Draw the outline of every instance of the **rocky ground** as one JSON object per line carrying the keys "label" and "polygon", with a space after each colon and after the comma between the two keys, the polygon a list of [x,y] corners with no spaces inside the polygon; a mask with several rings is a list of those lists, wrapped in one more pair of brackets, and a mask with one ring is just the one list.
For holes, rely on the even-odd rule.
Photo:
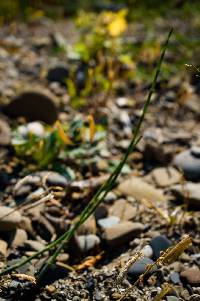
{"label": "rocky ground", "polygon": [[[31,297],[34,301],[55,300],[106,300],[118,300],[126,288],[130,286],[144,272],[146,267],[160,257],[160,252],[177,243],[186,234],[190,234],[193,240],[192,245],[174,262],[166,266],[155,267],[143,284],[137,286],[126,299],[139,301],[153,299],[166,283],[171,285],[170,290],[162,300],[173,301],[183,300],[196,301],[200,300],[200,182],[200,139],[199,106],[200,81],[186,69],[184,74],[175,74],[166,81],[159,82],[156,93],[143,126],[143,138],[131,155],[116,185],[95,212],[78,230],[76,234],[41,280],[39,289],[32,278],[49,256],[47,251],[44,256],[21,267],[14,274],[3,276],[0,283],[1,289],[1,300],[26,300]],[[77,34],[72,24],[43,19],[35,23],[4,26],[0,33],[0,71],[1,103],[0,132],[0,243],[1,269],[10,266],[18,261],[39,251],[67,230],[98,188],[106,179],[127,148],[132,133],[132,129],[138,120],[149,86],[143,82],[133,82],[117,95],[106,100],[106,105],[93,104],[78,112],[70,106],[69,96],[63,81],[68,72],[64,53],[52,54],[53,47],[62,41],[75,40]],[[43,137],[58,119],[62,122],[72,122],[77,116],[84,121],[89,114],[93,115],[96,123],[99,124],[106,120],[106,137],[97,142],[98,152],[94,149],[86,149],[83,156],[61,158],[63,164],[69,168],[64,174],[61,169],[48,169],[35,164],[18,155],[13,137],[16,133],[24,137],[31,134]],[[129,267],[127,274],[118,288],[115,282],[126,263],[138,251],[142,251],[144,257]],[[37,162],[43,162],[42,156]]]}

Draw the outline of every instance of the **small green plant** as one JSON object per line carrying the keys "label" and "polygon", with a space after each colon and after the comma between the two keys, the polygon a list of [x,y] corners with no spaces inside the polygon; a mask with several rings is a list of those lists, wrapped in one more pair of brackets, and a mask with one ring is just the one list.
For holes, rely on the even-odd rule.
{"label": "small green plant", "polygon": [[17,155],[20,158],[29,160],[29,162],[34,163],[36,167],[40,169],[49,168],[54,168],[63,162],[68,158],[72,160],[76,159],[79,164],[83,158],[85,164],[91,163],[91,156],[95,161],[95,157],[99,155],[100,148],[98,143],[105,138],[105,130],[100,126],[95,124],[92,116],[88,116],[86,120],[82,118],[76,118],[69,124],[62,124],[57,121],[53,127],[44,126],[44,132],[41,136],[31,132],[25,134],[21,131],[21,127],[17,128],[13,133],[12,144]]}

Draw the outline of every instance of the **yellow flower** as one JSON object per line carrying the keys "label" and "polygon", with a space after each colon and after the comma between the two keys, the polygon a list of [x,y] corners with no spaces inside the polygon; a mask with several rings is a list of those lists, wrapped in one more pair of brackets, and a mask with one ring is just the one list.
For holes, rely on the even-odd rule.
{"label": "yellow flower", "polygon": [[114,37],[118,36],[125,31],[127,27],[127,23],[125,19],[120,17],[118,18],[117,18],[111,22],[108,26],[108,31],[110,35]]}

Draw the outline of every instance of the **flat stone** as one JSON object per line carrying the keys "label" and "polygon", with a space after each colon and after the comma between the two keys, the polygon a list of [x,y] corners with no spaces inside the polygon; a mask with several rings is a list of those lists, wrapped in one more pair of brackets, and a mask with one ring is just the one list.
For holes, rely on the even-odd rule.
{"label": "flat stone", "polygon": [[33,251],[37,251],[35,252],[43,250],[45,246],[44,244],[38,241],[34,240],[27,240],[24,242],[24,246],[28,249]]}
{"label": "flat stone", "polygon": [[181,301],[181,299],[180,299],[175,296],[167,296],[167,301]]}
{"label": "flat stone", "polygon": [[12,212],[13,210],[12,208],[4,206],[0,206],[0,231],[8,231],[16,229],[19,225],[21,221],[21,215],[19,211],[16,211]]}
{"label": "flat stone", "polygon": [[114,205],[111,206],[109,210],[109,214],[115,216],[119,217],[121,221],[131,220],[134,219],[137,214],[137,209],[134,207],[129,203],[125,200],[124,199],[120,199],[116,201],[115,201]]}
{"label": "flat stone", "polygon": [[113,216],[109,216],[109,217],[101,219],[99,219],[97,223],[99,223],[97,224],[103,228],[103,229],[112,227],[118,224],[120,221],[119,217]]}
{"label": "flat stone", "polygon": [[9,124],[4,120],[0,120],[0,145],[3,146],[9,145],[11,140],[11,130]]}
{"label": "flat stone", "polygon": [[190,284],[195,286],[199,286],[200,284],[200,269],[196,266],[194,267],[192,267],[185,270],[181,272],[180,277],[181,275],[181,279],[185,280]]}
{"label": "flat stone", "polygon": [[157,236],[153,238],[150,242],[150,246],[152,247],[153,253],[153,259],[155,259],[155,260],[159,258],[161,254],[161,252],[166,250],[167,249],[171,246],[171,242],[168,240],[166,236],[162,235],[158,236]]}
{"label": "flat stone", "polygon": [[134,176],[130,176],[129,179],[128,179],[124,181],[118,186],[117,190],[122,194],[127,196],[131,196],[135,198],[136,200],[140,200],[145,199],[149,200],[153,202],[160,201],[164,201],[165,199],[163,192],[155,188],[151,185],[147,183],[140,178]]}
{"label": "flat stone", "polygon": [[144,226],[140,223],[134,223],[129,221],[125,221],[120,223],[112,227],[106,228],[104,230],[103,238],[104,238],[106,242],[110,247],[114,247],[122,245],[125,243],[126,243],[138,236],[138,235],[144,231]]}
{"label": "flat stone", "polygon": [[48,124],[52,124],[56,121],[58,116],[57,113],[57,102],[54,96],[45,90],[38,91],[34,90],[30,90],[23,92],[14,98],[8,105],[3,108],[3,112],[11,118],[24,117],[29,121],[42,121]]}
{"label": "flat stone", "polygon": [[91,251],[89,250],[93,249],[100,244],[100,241],[99,237],[93,234],[88,234],[90,235],[80,235],[76,237],[76,240],[81,251],[84,252]]}
{"label": "flat stone", "polygon": [[54,186],[67,187],[69,183],[67,179],[63,176],[56,172],[49,172],[48,175],[47,180],[47,184],[50,186]]}
{"label": "flat stone", "polygon": [[200,209],[200,183],[187,182],[184,184],[184,188],[183,190],[183,186],[180,184],[175,185],[171,187],[170,186],[170,191],[178,198],[182,200],[184,200],[185,196],[187,196],[187,198],[188,206],[195,209]]}
{"label": "flat stone", "polygon": [[[139,259],[134,263],[132,264],[128,270],[128,276],[131,281],[134,281],[141,275],[146,271],[147,266],[154,263],[153,260],[152,260],[148,258],[144,257],[140,259]],[[152,268],[152,269],[148,274],[149,277],[153,272],[157,271],[157,267],[156,266]]]}
{"label": "flat stone", "polygon": [[181,178],[181,174],[175,168],[171,167],[166,168],[162,167],[161,168],[157,168],[153,170],[150,174],[152,178],[155,182],[158,187],[164,188],[180,182]]}
{"label": "flat stone", "polygon": [[195,181],[200,179],[200,148],[198,147],[194,147],[189,150],[184,151],[177,155],[174,159],[174,163],[179,169],[183,171],[186,179],[188,180]]}

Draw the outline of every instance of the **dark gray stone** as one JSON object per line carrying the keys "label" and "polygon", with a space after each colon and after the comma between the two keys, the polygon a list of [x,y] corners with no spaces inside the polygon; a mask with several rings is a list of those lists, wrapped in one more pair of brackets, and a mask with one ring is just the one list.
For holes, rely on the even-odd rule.
{"label": "dark gray stone", "polygon": [[185,176],[187,180],[195,181],[200,179],[200,147],[195,146],[188,150],[184,151],[177,155],[174,160],[174,164],[180,169],[183,170]]}
{"label": "dark gray stone", "polygon": [[[138,260],[132,265],[131,266],[128,270],[128,277],[129,277],[131,281],[135,281],[141,275],[146,271],[147,266],[154,263],[154,261],[149,258],[144,257]],[[149,276],[156,271],[157,271],[157,267],[155,266],[150,270],[152,271],[148,272],[148,276]]]}
{"label": "dark gray stone", "polygon": [[47,76],[47,80],[50,82],[58,82],[63,85],[66,85],[66,79],[68,78],[69,72],[68,68],[64,66],[58,66],[51,68],[48,72]]}
{"label": "dark gray stone", "polygon": [[164,251],[171,246],[171,242],[167,239],[167,237],[163,235],[163,236],[161,235],[159,236],[157,236],[153,238],[150,242],[150,246],[152,247],[153,251],[153,259],[157,260],[160,256],[160,254],[163,250]]}

